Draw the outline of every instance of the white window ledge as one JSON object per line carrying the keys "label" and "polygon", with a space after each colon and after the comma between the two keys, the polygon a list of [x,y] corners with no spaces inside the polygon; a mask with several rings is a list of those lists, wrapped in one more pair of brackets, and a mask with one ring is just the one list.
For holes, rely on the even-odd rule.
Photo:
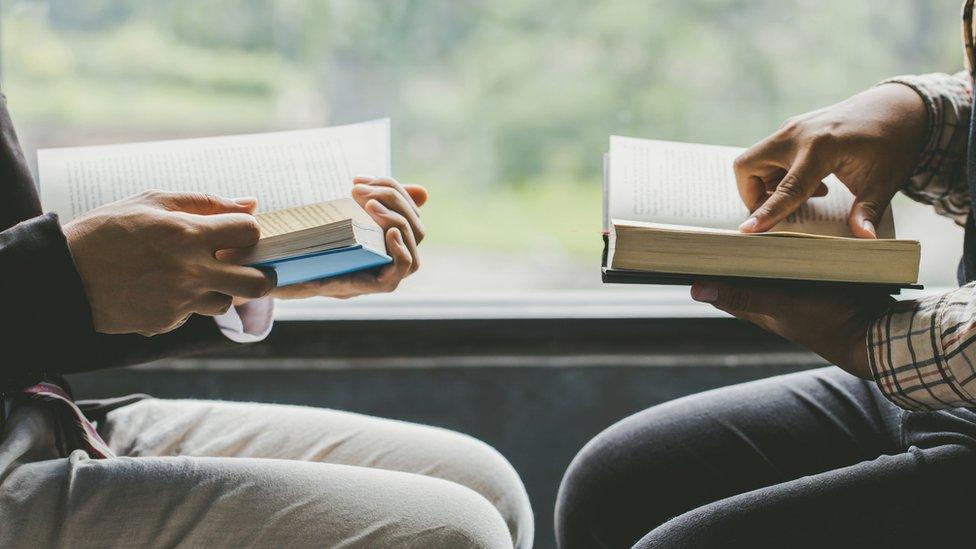
{"label": "white window ledge", "polygon": [[[358,320],[484,319],[552,319],[635,318],[712,318],[728,316],[712,307],[692,301],[687,287],[665,286],[609,286],[592,290],[509,292],[499,291],[443,294],[410,292],[365,296],[348,300],[317,298],[302,300],[280,301],[276,304],[276,321]],[[947,288],[932,288],[922,291],[906,291],[898,298],[903,299],[944,292]]]}

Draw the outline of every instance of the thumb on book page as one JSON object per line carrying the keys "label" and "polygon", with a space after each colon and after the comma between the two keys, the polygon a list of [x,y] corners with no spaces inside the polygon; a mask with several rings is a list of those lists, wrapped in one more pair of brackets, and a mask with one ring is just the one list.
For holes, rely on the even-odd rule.
{"label": "thumb on book page", "polygon": [[[856,197],[851,209],[850,215],[848,220],[851,230],[856,237],[861,238],[874,239],[878,238],[877,229],[885,212],[889,206],[892,196],[884,191],[867,192]],[[878,189],[881,185],[875,185],[868,188]]]}
{"label": "thumb on book page", "polygon": [[257,206],[257,200],[252,197],[229,198],[200,192],[157,192],[152,195],[159,204],[169,210],[201,215],[209,215],[229,213],[253,213]]}
{"label": "thumb on book page", "polygon": [[809,152],[803,152],[796,157],[787,174],[780,180],[772,194],[765,200],[739,228],[743,232],[753,233],[767,231],[798,209],[811,196],[820,188],[822,179],[828,175],[830,170],[824,171],[813,158]]}

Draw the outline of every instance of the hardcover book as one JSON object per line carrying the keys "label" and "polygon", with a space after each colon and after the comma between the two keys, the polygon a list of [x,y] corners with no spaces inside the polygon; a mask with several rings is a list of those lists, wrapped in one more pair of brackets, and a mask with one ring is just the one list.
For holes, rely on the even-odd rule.
{"label": "hardcover book", "polygon": [[892,291],[917,285],[921,247],[917,241],[896,239],[894,222],[890,207],[877,227],[878,239],[855,238],[846,221],[854,198],[845,185],[832,176],[824,180],[828,190],[826,196],[810,198],[802,207],[767,233],[749,234],[738,232],[738,226],[750,216],[739,196],[731,164],[744,149],[640,139],[613,136],[605,160],[604,191],[604,281],[611,282],[661,284],[685,284],[704,279],[762,279],[823,284],[858,284],[884,287]]}

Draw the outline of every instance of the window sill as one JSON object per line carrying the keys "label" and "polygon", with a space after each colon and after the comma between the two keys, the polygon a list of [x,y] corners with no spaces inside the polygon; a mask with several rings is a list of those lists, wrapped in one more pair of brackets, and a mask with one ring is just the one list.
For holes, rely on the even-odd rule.
{"label": "window sill", "polygon": [[[276,302],[275,319],[280,322],[299,321],[423,320],[598,319],[692,319],[723,318],[729,316],[708,305],[691,301],[687,287],[665,286],[627,286],[615,285],[596,289],[553,291],[530,291],[450,293],[410,292],[364,296],[349,300],[322,298]],[[933,288],[920,291],[906,291],[898,298],[905,299],[945,292],[948,288]]]}
{"label": "window sill", "polygon": [[349,300],[339,300],[324,298],[276,302],[275,319],[281,321],[352,320],[508,319],[546,319],[647,318],[709,318],[721,316],[720,312],[689,299],[687,287],[651,287],[641,288],[615,287],[604,289],[589,290],[447,293],[411,292],[364,296]]}
{"label": "window sill", "polygon": [[[660,365],[691,365],[732,366],[770,361],[814,365],[821,359],[781,338],[689,298],[686,287],[611,287],[591,290],[525,293],[507,292],[438,295],[411,293],[364,297],[347,301],[324,299],[279,302],[276,312],[277,324],[268,339],[255,345],[235,346],[209,353],[204,360],[233,359],[216,368],[257,367],[273,363],[283,368],[342,369],[357,367],[389,368],[431,366],[458,367],[555,364],[639,366]],[[940,292],[935,288],[922,292],[906,292],[903,298]],[[197,367],[201,362],[183,362],[181,367]]]}

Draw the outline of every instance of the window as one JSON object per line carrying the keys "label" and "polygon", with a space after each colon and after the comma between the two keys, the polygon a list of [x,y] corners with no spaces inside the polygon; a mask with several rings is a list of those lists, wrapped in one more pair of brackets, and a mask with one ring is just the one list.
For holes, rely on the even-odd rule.
{"label": "window", "polygon": [[[429,185],[433,198],[424,213],[430,237],[423,247],[424,268],[405,284],[397,300],[505,293],[563,296],[598,288],[601,156],[611,133],[746,146],[776,128],[785,117],[837,101],[892,74],[960,69],[958,0],[470,0],[215,0],[202,4],[193,0],[7,0],[2,9],[3,83],[29,157],[36,148],[334,125],[390,115],[394,124],[394,170],[399,179]],[[899,200],[904,235],[925,239],[925,284],[951,285],[961,232],[922,208]],[[600,295],[622,295],[631,289],[605,289]]]}

